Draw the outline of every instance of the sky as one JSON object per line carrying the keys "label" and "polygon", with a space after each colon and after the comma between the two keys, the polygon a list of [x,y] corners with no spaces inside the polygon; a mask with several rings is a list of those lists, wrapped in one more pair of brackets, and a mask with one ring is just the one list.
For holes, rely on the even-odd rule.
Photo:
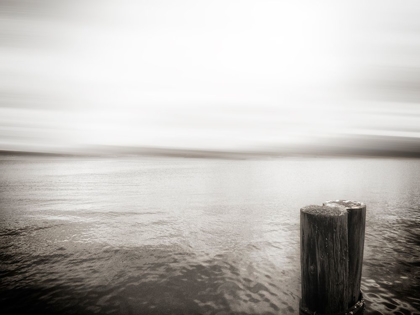
{"label": "sky", "polygon": [[416,1],[273,1],[229,0],[219,1],[49,0],[0,0],[0,150],[65,151],[101,145],[221,150],[257,150],[322,143],[342,137],[367,136],[397,137],[420,139],[420,4]]}

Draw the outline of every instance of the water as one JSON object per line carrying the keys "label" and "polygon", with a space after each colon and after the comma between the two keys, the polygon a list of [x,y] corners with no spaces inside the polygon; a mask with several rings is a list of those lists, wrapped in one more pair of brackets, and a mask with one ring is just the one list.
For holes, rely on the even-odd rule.
{"label": "water", "polygon": [[227,314],[297,314],[300,295],[299,208],[309,204],[318,204],[331,199],[352,199],[364,202],[368,205],[366,239],[362,287],[367,305],[365,314],[420,314],[420,225],[420,159],[285,158],[258,160],[224,160],[169,158],[63,158],[2,156],[0,160],[0,247],[0,310],[2,314],[34,312],[72,314]]}

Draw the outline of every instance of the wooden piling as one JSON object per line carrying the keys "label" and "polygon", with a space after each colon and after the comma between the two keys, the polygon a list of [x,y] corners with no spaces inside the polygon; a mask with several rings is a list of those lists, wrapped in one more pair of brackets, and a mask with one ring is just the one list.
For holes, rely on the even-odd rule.
{"label": "wooden piling", "polygon": [[338,200],[325,202],[323,206],[312,205],[302,208],[300,212],[301,224],[301,253],[302,297],[300,307],[300,314],[360,314],[363,309],[363,302],[360,289],[364,242],[366,207],[363,203],[350,201]]}
{"label": "wooden piling", "polygon": [[303,207],[300,212],[301,224],[301,258],[302,290],[301,313],[313,314],[313,312],[324,314],[334,314],[347,310],[347,290],[348,268],[347,258],[348,248],[348,215],[345,207],[341,206],[312,206]]}
{"label": "wooden piling", "polygon": [[348,291],[349,298],[348,307],[355,305],[361,298],[361,282],[363,259],[365,233],[366,211],[366,205],[360,202],[347,200],[337,200],[333,201],[328,201],[324,203],[324,205],[331,206],[335,206],[340,205],[345,207],[348,213],[348,241],[349,251],[348,255],[349,261],[349,268]]}

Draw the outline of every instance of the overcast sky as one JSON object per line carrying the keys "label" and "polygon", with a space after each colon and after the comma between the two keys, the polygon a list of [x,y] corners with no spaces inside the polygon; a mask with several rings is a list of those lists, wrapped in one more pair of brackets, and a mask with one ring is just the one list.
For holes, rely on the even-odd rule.
{"label": "overcast sky", "polygon": [[342,135],[387,135],[420,138],[420,3],[416,1],[229,1],[137,1],[131,0],[71,1],[40,0],[36,1],[0,0],[0,149],[47,150],[71,149],[88,145],[146,146],[230,150],[299,144],[319,141]]}

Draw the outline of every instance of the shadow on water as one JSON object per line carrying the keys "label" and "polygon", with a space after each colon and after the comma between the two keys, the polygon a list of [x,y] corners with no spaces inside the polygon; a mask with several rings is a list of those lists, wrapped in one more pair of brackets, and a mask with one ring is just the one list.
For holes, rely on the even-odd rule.
{"label": "shadow on water", "polygon": [[[60,253],[46,257],[36,256],[25,258],[3,253],[1,258],[5,266],[10,265],[2,273],[3,284],[0,290],[1,314],[28,314],[32,313],[55,314],[92,314],[96,313],[119,314],[262,314],[296,313],[294,307],[298,297],[290,295],[289,288],[283,290],[269,274],[261,275],[258,270],[249,277],[242,276],[243,273],[227,255],[221,255],[205,260],[197,260],[194,254],[180,251],[175,248],[162,248],[144,247],[125,249],[108,248],[98,249],[85,255],[67,254],[63,248]],[[257,280],[262,277],[265,284]],[[28,269],[33,269],[28,276]],[[21,260],[17,265],[16,260]]]}

